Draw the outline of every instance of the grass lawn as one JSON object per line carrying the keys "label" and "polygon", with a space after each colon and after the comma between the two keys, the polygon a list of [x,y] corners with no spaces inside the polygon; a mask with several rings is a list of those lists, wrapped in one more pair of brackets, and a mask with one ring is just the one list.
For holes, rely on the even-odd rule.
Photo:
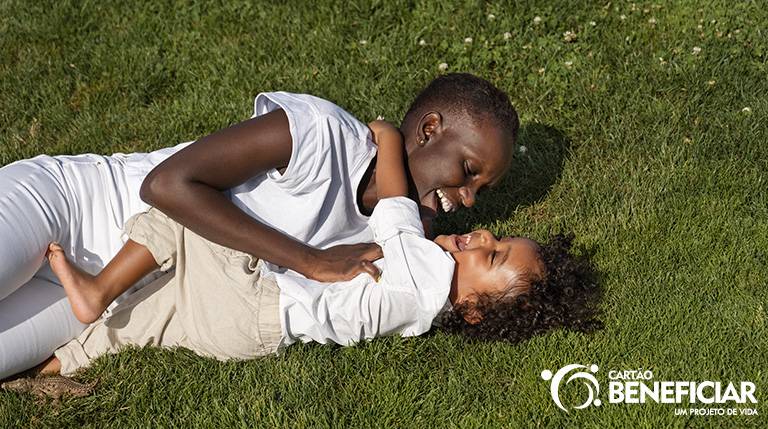
{"label": "grass lawn", "polygon": [[[282,357],[224,364],[180,350],[135,349],[101,359],[78,377],[83,381],[100,380],[94,396],[39,405],[30,397],[0,392],[0,427],[181,427],[204,426],[237,427],[764,427],[768,425],[768,326],[768,65],[768,11],[761,2],[532,1],[514,2],[389,1],[343,2],[230,2],[215,6],[206,2],[0,1],[0,161],[2,165],[38,154],[147,151],[191,140],[251,116],[253,97],[260,91],[281,90],[310,93],[335,101],[365,122],[381,115],[398,123],[416,92],[442,71],[468,71],[486,77],[508,92],[522,118],[521,143],[507,184],[483,197],[475,208],[438,224],[439,231],[464,231],[482,225],[499,234],[521,234],[544,240],[550,232],[573,231],[580,251],[590,253],[602,276],[604,330],[590,336],[558,332],[520,344],[473,344],[439,333],[418,338],[385,338],[354,348],[297,344]],[[676,404],[608,404],[609,370],[652,370],[654,380],[753,381],[759,403],[740,406],[757,409],[758,416],[676,416]],[[603,406],[565,412],[556,406],[540,373],[573,363],[597,364]],[[564,395],[581,396],[576,381]]]}

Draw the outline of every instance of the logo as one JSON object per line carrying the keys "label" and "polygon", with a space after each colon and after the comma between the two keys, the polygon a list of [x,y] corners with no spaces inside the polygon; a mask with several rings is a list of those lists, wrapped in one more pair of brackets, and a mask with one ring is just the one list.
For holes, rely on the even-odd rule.
{"label": "logo", "polygon": [[[607,404],[636,404],[655,403],[676,405],[675,415],[703,416],[708,415],[758,415],[757,409],[750,404],[758,404],[756,384],[751,381],[729,382],[713,380],[690,381],[670,380],[656,380],[651,370],[642,368],[635,370],[607,370]],[[592,405],[599,407],[604,403],[600,398],[600,385],[595,375],[598,371],[598,365],[569,364],[561,368],[554,373],[547,368],[540,373],[542,380],[550,381],[550,394],[555,404],[561,409],[567,412],[571,409],[581,410]],[[586,393],[583,387],[577,391],[573,389],[568,390],[565,397],[576,405],[564,406],[560,388],[574,381],[578,381],[580,385],[586,387]]]}
{"label": "logo", "polygon": [[588,395],[587,399],[582,403],[573,407],[575,409],[583,409],[593,404],[596,406],[601,406],[601,400],[597,398],[600,390],[598,382],[592,373],[597,373],[599,367],[594,364],[589,366],[589,372],[579,371],[581,369],[586,369],[588,366],[577,364],[570,364],[560,369],[553,375],[552,371],[546,369],[541,372],[541,378],[546,381],[551,380],[550,391],[553,400],[558,407],[567,412],[569,410],[561,403],[559,391],[563,378],[571,372],[575,371],[565,382],[566,385],[574,380],[582,380],[582,383],[587,387]]}

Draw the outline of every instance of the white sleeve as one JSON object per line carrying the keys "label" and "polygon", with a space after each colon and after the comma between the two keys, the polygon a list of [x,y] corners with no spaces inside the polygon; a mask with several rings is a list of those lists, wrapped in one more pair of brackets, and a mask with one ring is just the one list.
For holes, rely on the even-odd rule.
{"label": "white sleeve", "polygon": [[424,238],[424,231],[419,214],[418,205],[412,200],[405,197],[384,198],[377,203],[369,220],[369,225],[372,230],[375,241],[380,244],[390,238],[401,233],[408,233]]}
{"label": "white sleeve", "polygon": [[254,113],[252,117],[260,116],[278,109],[283,109],[288,119],[292,143],[291,157],[285,172],[281,175],[275,168],[267,172],[267,177],[291,195],[295,195],[301,193],[317,179],[316,165],[325,161],[324,157],[330,152],[330,140],[323,135],[323,118],[308,97],[284,92],[259,93],[254,102]]}
{"label": "white sleeve", "polygon": [[[433,319],[445,303],[449,291],[454,268],[454,259],[433,242],[425,238],[417,204],[406,197],[386,198],[378,202],[368,223],[373,231],[375,241],[381,246],[386,266],[382,274],[384,287],[410,294],[414,313],[411,318],[413,323],[401,332],[405,335],[418,335],[429,330]],[[400,321],[393,321],[397,327],[401,325]],[[407,306],[409,303],[404,302],[399,305]]]}

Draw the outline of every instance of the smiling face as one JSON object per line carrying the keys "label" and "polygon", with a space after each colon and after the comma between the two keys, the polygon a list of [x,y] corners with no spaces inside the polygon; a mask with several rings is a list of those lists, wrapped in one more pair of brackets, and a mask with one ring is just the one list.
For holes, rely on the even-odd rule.
{"label": "smiling face", "polygon": [[[440,235],[433,241],[451,254],[456,262],[454,276],[449,297],[452,304],[460,303],[468,300],[472,302],[476,301],[478,295],[504,296],[508,297],[524,293],[531,283],[523,279],[540,278],[544,272],[544,265],[539,253],[540,247],[535,241],[521,237],[507,237],[497,240],[488,230],[479,230],[463,235]],[[469,314],[465,317],[469,323],[478,323],[482,316],[477,314]]]}
{"label": "smiling face", "polygon": [[[416,132],[404,130],[408,152],[408,165],[421,205],[428,209],[434,217],[443,212],[453,212],[462,207],[471,207],[475,203],[478,192],[499,182],[509,168],[512,161],[513,137],[505,135],[502,130],[486,121],[480,122],[472,121],[465,116],[447,120],[438,112],[430,112],[422,116],[416,127]],[[416,135],[415,142],[424,141],[424,145],[414,144],[408,139],[408,135]]]}

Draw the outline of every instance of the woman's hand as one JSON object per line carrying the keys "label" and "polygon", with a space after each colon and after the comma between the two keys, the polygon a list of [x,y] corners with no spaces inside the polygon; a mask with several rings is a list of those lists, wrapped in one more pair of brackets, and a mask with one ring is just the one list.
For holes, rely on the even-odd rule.
{"label": "woman's hand", "polygon": [[382,249],[376,243],[362,243],[351,245],[339,245],[324,250],[318,249],[313,252],[311,265],[302,274],[311,279],[323,282],[345,281],[350,280],[361,273],[367,273],[377,280],[380,275],[380,271],[372,262],[383,257]]}

